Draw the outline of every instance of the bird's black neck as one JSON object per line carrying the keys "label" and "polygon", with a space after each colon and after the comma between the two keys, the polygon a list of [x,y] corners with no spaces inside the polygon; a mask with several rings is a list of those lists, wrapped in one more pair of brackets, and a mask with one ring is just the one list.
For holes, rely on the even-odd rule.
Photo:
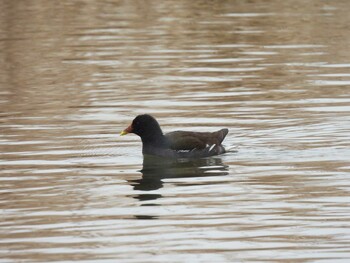
{"label": "bird's black neck", "polygon": [[161,130],[159,131],[153,131],[152,133],[145,135],[144,134],[141,138],[143,145],[143,152],[146,152],[152,148],[166,148],[168,145],[168,143],[166,138],[163,134]]}

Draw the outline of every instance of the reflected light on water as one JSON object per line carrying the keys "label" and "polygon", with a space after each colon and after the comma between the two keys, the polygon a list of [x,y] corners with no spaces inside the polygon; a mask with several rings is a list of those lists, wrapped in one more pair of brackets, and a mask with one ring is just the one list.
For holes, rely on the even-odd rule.
{"label": "reflected light on water", "polygon": [[[0,262],[96,261],[101,262],[143,262],[147,260],[154,262],[348,262],[350,253],[349,160],[350,59],[348,32],[350,5],[346,0],[334,1],[175,1],[146,1],[44,2],[0,1],[0,75],[1,79],[0,92]],[[238,151],[210,158],[194,160],[161,160],[142,156],[140,139],[136,136],[117,136],[136,115],[143,113],[154,114],[166,132],[180,129],[214,131],[225,127],[231,130],[224,143],[229,147],[235,146]]]}

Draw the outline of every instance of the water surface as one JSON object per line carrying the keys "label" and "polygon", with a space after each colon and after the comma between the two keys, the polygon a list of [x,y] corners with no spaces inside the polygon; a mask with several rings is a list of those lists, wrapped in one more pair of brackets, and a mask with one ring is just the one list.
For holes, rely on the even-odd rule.
{"label": "water surface", "polygon": [[[347,262],[350,258],[350,185],[349,181],[350,161],[350,60],[348,32],[350,5],[347,1],[168,1],[0,1],[0,212],[0,262],[70,262],[74,261],[121,262]],[[142,158],[140,138],[130,135],[119,138],[118,133],[129,125],[133,118],[143,112],[156,116],[165,132],[178,129],[214,131],[223,127],[229,128],[230,132],[225,141],[226,146],[236,146],[238,151],[207,159],[168,161]]]}

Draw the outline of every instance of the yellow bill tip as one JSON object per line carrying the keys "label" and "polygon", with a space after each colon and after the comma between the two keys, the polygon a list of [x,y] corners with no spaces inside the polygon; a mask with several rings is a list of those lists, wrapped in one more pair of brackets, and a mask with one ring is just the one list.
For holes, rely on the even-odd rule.
{"label": "yellow bill tip", "polygon": [[123,130],[120,134],[120,136],[124,136],[124,135],[128,134],[128,132],[124,130],[124,132]]}

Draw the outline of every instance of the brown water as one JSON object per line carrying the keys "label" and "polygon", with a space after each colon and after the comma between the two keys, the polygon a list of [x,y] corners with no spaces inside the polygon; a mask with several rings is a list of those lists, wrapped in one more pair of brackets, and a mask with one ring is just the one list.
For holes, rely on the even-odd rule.
{"label": "brown water", "polygon": [[[101,262],[350,262],[350,54],[349,49],[350,1],[302,1],[166,1],[0,1],[0,181],[0,262],[96,261]],[[224,144],[238,147],[238,152],[201,160],[164,163],[158,160],[143,160],[139,138],[131,135],[119,138],[118,134],[139,113],[149,113],[155,115],[165,131],[180,129],[193,130],[215,130],[226,126],[230,132]]]}

